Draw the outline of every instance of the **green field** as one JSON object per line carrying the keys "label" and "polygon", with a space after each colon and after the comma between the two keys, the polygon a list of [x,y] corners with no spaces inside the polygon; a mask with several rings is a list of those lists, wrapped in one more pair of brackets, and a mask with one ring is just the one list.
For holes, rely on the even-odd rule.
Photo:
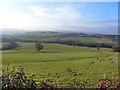
{"label": "green field", "polygon": [[74,41],[87,42],[100,43],[113,43],[113,41],[107,38],[103,38],[89,37],[40,37],[42,38],[38,37],[40,38],[26,38],[22,40],[27,40],[36,41],[34,40],[45,41],[49,42],[52,41],[50,42],[59,40],[64,41],[69,41],[67,40]]}
{"label": "green field", "polygon": [[[80,74],[85,74],[78,77],[79,78],[85,81],[86,80],[87,80],[94,85],[88,86],[89,87],[94,87],[100,78],[101,77],[106,73],[107,74],[112,75],[113,72],[117,72],[118,68],[117,67],[118,57],[118,53],[114,52],[112,52],[112,49],[108,48],[100,48],[100,50],[95,49],[97,48],[85,47],[75,46],[75,47],[68,45],[56,44],[52,44],[44,43],[44,48],[40,53],[36,53],[35,46],[34,48],[34,43],[27,43],[19,42],[17,43],[21,46],[14,50],[6,50],[2,52],[2,54],[3,60],[2,58],[3,68],[5,68],[9,62],[10,66],[10,67],[17,66],[22,66],[24,67],[26,72],[31,73],[36,73],[38,77],[40,74],[44,74],[51,73],[51,77],[53,76],[54,78],[54,74],[57,73],[61,74],[66,73],[66,69],[69,68]],[[92,61],[96,62],[92,65],[92,68],[85,68],[89,66]],[[109,62],[109,59],[111,56],[112,60],[114,63]],[[60,77],[64,78],[67,77],[67,73],[66,75]],[[102,61],[99,60],[101,59]],[[98,58],[100,59],[97,59]]]}

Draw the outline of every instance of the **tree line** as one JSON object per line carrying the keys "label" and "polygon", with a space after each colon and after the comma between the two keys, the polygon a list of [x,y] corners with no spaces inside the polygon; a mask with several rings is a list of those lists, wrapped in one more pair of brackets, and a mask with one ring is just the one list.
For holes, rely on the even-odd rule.
{"label": "tree line", "polygon": [[[120,52],[120,42],[116,42],[118,43],[114,43],[112,46],[113,53],[114,52]],[[35,47],[37,51],[37,52],[41,52],[39,51],[42,50],[44,46],[41,42],[37,42],[36,44],[35,42]],[[95,47],[98,49],[96,50],[100,50],[100,49],[102,46],[102,44],[97,44]],[[73,43],[72,46],[74,47],[78,44],[75,43]]]}
{"label": "tree line", "polygon": [[8,43],[7,43],[2,46],[2,50],[9,50],[14,49],[19,46],[18,45],[16,42],[10,42]]}

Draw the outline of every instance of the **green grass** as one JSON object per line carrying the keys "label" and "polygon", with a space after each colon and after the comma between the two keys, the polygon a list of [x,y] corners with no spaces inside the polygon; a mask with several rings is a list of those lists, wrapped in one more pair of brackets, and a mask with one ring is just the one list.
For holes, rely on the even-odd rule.
{"label": "green grass", "polygon": [[[48,44],[44,43],[44,49],[40,51],[42,52],[40,53],[34,53],[36,52],[35,50],[34,43],[23,43],[19,42],[17,43],[21,46],[14,50],[7,50],[2,52],[3,54],[2,53],[3,60],[2,58],[3,68],[7,67],[6,66],[9,62],[11,67],[16,66],[22,66],[24,67],[26,72],[31,73],[37,73],[38,77],[40,73],[52,73],[50,74],[59,73],[67,73],[64,71],[68,68],[70,68],[74,70],[79,73],[84,73],[86,74],[78,78],[80,78],[88,80],[90,79],[91,83],[97,83],[98,79],[105,73],[110,75],[113,72],[117,72],[117,66],[107,61],[108,59],[109,61],[109,57],[114,58],[112,59],[117,65],[118,59],[118,53],[114,52],[112,52],[112,49],[108,48],[100,48],[99,52],[96,48],[86,47],[75,46],[75,47],[69,45],[53,44]],[[86,69],[86,67],[93,61],[95,61],[95,63],[92,68]],[[96,59],[99,58],[104,59],[101,62]],[[84,72],[87,70],[87,73]],[[65,77],[67,76],[63,76],[63,78]]]}
{"label": "green grass", "polygon": [[64,41],[70,41],[68,40],[74,41],[78,41],[86,43],[92,43],[90,42],[97,43],[109,43],[107,44],[112,43],[113,43],[113,41],[107,38],[103,38],[89,37],[43,37],[39,38],[25,38],[25,40],[33,40],[31,41],[37,40],[44,41],[51,42],[59,40]]}
{"label": "green grass", "polygon": [[77,41],[86,42],[90,42],[103,43],[113,43],[112,40],[104,38],[100,38],[90,37],[64,37],[63,40],[68,40]]}

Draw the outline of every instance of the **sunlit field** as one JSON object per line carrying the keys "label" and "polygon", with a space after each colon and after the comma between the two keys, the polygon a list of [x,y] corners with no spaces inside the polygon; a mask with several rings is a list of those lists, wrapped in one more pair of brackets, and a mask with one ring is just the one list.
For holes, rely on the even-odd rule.
{"label": "sunlit field", "polygon": [[[66,70],[69,69],[73,70],[78,73],[81,74],[78,78],[83,80],[85,81],[89,81],[92,85],[87,87],[94,87],[100,78],[105,74],[112,75],[115,71],[117,76],[117,70],[118,70],[117,66],[118,58],[118,53],[114,52],[112,52],[112,49],[108,48],[100,48],[100,50],[97,50],[97,48],[86,47],[76,46],[65,45],[57,44],[49,44],[45,43],[43,44],[44,46],[43,50],[41,50],[38,54],[36,51],[35,47],[35,43],[24,43],[18,42],[19,46],[19,47],[14,50],[7,50],[3,51],[3,59],[2,61],[4,70],[8,64],[9,63],[11,68],[15,66],[15,67],[22,66],[28,74],[32,73],[36,73],[37,77],[36,75],[37,79],[42,74],[46,75],[46,74],[50,73],[52,75],[49,77],[54,77],[54,74],[57,73],[62,74],[66,74],[66,75],[60,76],[63,78],[67,77]],[[110,58],[111,60],[111,61],[109,60]],[[112,61],[113,63],[110,62]]]}

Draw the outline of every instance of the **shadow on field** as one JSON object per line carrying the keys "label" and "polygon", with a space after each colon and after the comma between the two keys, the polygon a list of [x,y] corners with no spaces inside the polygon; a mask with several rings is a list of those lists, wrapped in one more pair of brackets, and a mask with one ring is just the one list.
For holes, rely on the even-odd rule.
{"label": "shadow on field", "polygon": [[59,52],[50,52],[43,51],[39,52],[34,52],[37,53],[61,53]]}

